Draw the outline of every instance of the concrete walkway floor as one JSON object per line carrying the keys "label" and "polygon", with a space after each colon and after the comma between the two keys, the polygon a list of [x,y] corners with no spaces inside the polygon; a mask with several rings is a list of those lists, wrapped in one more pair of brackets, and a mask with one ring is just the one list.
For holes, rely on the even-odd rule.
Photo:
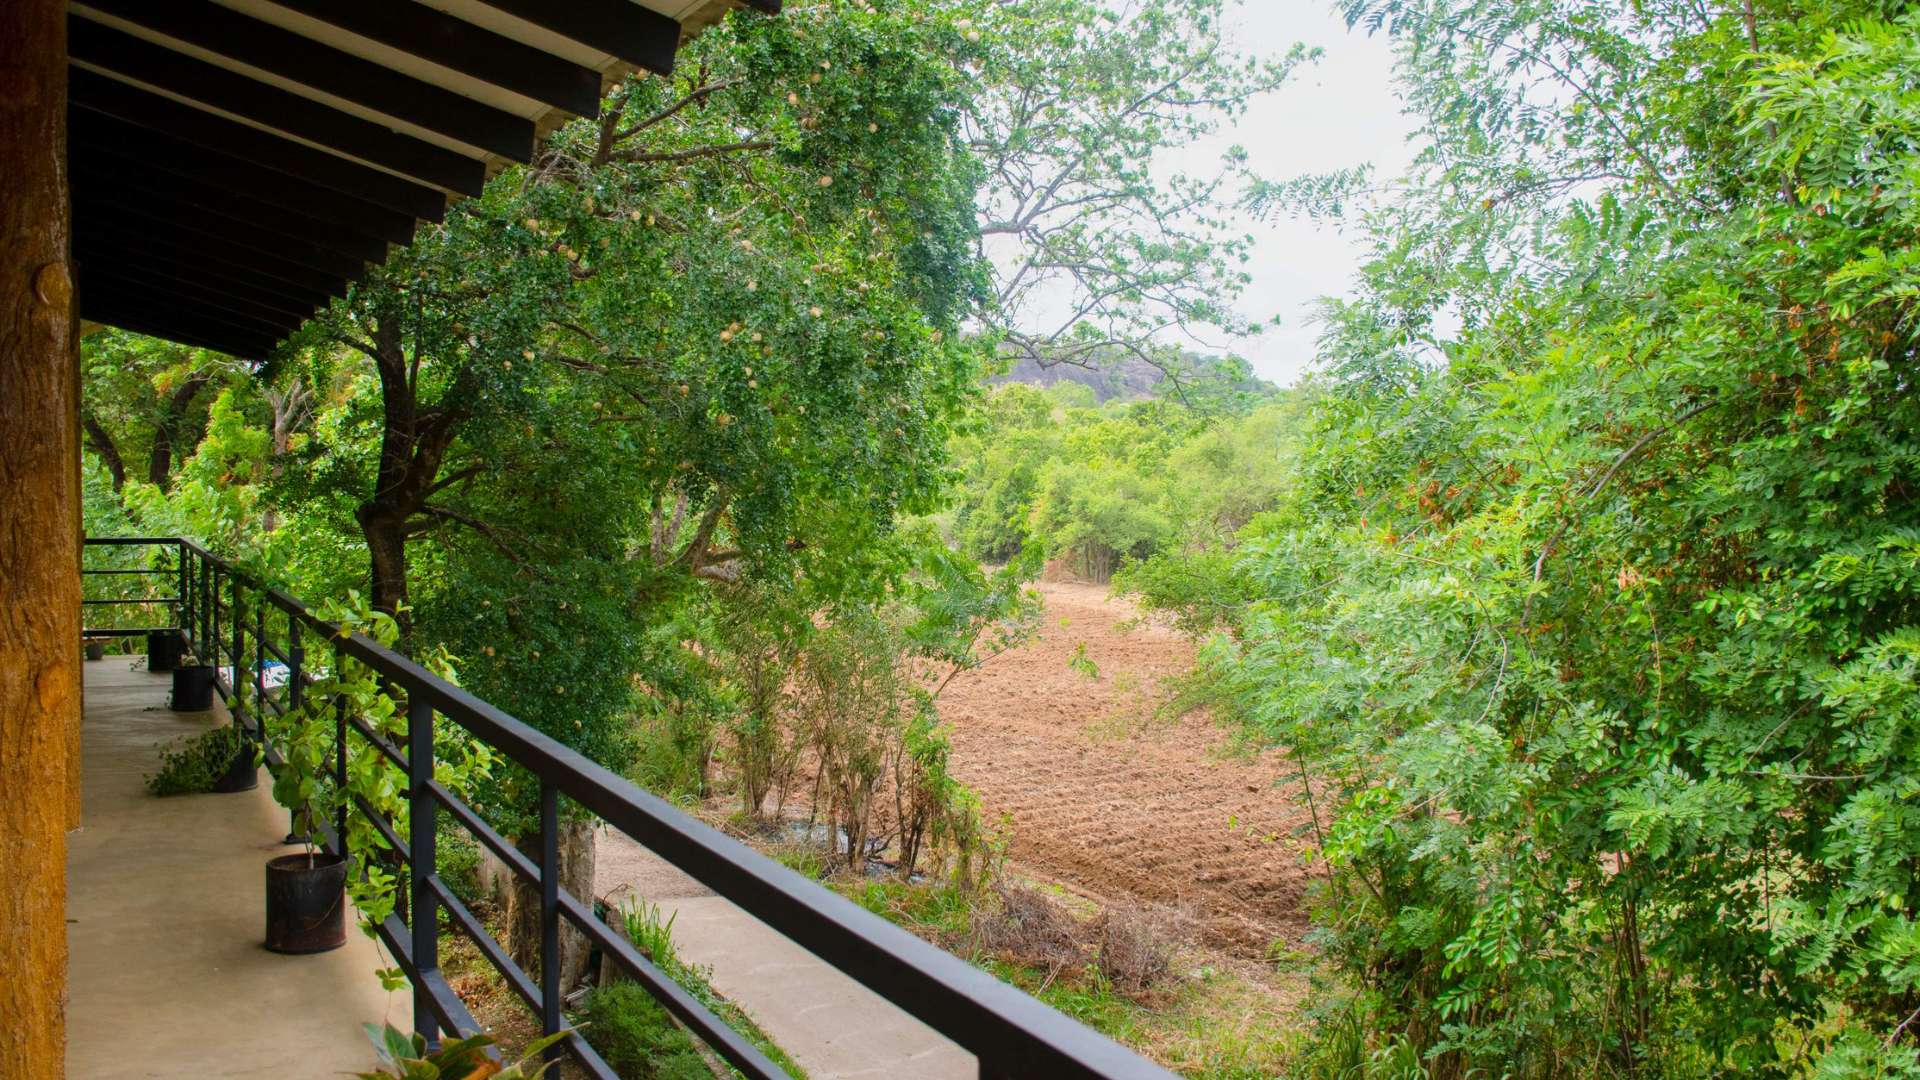
{"label": "concrete walkway floor", "polygon": [[387,965],[371,940],[350,924],[346,947],[318,956],[282,956],[264,949],[264,863],[282,853],[289,817],[272,800],[265,771],[252,792],[157,798],[144,792],[144,776],[158,768],[158,745],[227,720],[224,712],[179,715],[164,707],[170,678],[135,669],[122,657],[86,664],[82,826],[68,837],[69,994],[66,1075],[77,1079],[338,1076],[374,1067],[373,1053],[359,1025],[387,1020],[407,1029],[411,1014],[407,994],[383,992],[374,971]]}
{"label": "concrete walkway floor", "polygon": [[602,829],[597,836],[595,892],[616,905],[629,895],[659,904],[663,917],[673,916],[672,935],[680,956],[711,969],[712,986],[744,1010],[814,1080],[852,1080],[856,1078],[911,1078],[915,1080],[976,1080],[980,1072],[976,1057],[683,873],[619,831]]}

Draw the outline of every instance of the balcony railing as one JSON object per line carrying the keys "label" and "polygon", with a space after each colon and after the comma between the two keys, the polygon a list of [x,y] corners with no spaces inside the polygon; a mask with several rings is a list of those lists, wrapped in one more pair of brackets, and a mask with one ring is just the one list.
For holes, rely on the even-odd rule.
{"label": "balcony railing", "polygon": [[[142,634],[151,629],[178,630],[216,673],[216,687],[243,733],[265,742],[264,718],[297,709],[315,681],[309,648],[330,651],[333,671],[349,658],[373,671],[407,720],[407,747],[396,747],[341,702],[335,710],[334,783],[345,789],[350,734],[404,770],[409,808],[407,835],[363,801],[355,805],[393,848],[383,856],[404,864],[401,906],[374,929],[412,984],[414,1029],[432,1039],[441,1032],[472,1034],[480,1027],[440,973],[439,914],[444,911],[552,1034],[563,1028],[558,956],[563,918],[721,1057],[749,1078],[786,1077],[784,1071],[644,956],[623,933],[595,915],[591,902],[556,886],[559,797],[564,796],[847,975],[976,1055],[982,1077],[1170,1078],[1172,1074],[979,969],[880,918],[677,809],[593,761],[360,633],[350,634],[187,539],[87,538],[89,549],[146,547],[175,553],[140,566],[83,569],[83,575],[166,582],[174,596],[114,596],[88,604],[165,606],[169,615],[157,626],[89,629],[89,636]],[[539,978],[522,969],[438,874],[435,847],[437,818],[442,811],[542,896]],[[435,716],[448,719],[539,779],[541,829],[538,860],[519,849],[433,777]],[[617,1075],[576,1032],[560,1043],[591,1077],[617,1080]],[[319,827],[327,851],[345,856],[346,810]],[[268,660],[287,666],[285,680],[267,678]],[[265,759],[271,770],[283,764],[270,745]]]}

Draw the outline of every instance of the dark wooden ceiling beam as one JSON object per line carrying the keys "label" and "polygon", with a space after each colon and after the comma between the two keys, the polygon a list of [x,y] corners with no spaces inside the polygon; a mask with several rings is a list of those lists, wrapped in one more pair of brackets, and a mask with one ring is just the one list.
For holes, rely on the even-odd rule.
{"label": "dark wooden ceiling beam", "polygon": [[166,310],[122,297],[80,295],[79,302],[81,318],[141,333],[226,352],[247,359],[262,359],[276,347],[279,339],[269,335],[245,331],[183,312]]}
{"label": "dark wooden ceiling beam", "polygon": [[216,323],[230,327],[239,332],[261,334],[277,340],[299,327],[299,320],[267,318],[223,304],[206,304],[148,286],[100,276],[83,285],[107,302],[125,301],[148,306],[154,311],[175,312],[198,318],[210,324]]}
{"label": "dark wooden ceiling beam", "polygon": [[[602,79],[597,72],[411,0],[273,0],[278,6],[293,10],[479,80],[582,116],[597,116]],[[554,6],[564,6],[562,0],[548,0]]]}
{"label": "dark wooden ceiling beam", "polygon": [[110,191],[103,193],[85,184],[75,188],[75,218],[86,212],[94,224],[111,223],[121,228],[134,229],[163,227],[184,231],[198,237],[237,245],[268,257],[305,267],[334,278],[355,278],[365,271],[366,260],[330,251],[259,226],[209,214],[197,213],[181,205],[145,198],[118,198]]}
{"label": "dark wooden ceiling beam", "polygon": [[452,191],[478,196],[484,183],[485,163],[417,138],[393,132],[384,126],[79,16],[69,16],[69,52],[74,59],[147,84],[349,156]]}
{"label": "dark wooden ceiling beam", "polygon": [[177,327],[161,326],[127,312],[86,311],[83,306],[82,318],[118,329],[164,339],[182,345],[215,351],[245,360],[257,362],[263,360],[267,351],[231,341],[220,341]]}
{"label": "dark wooden ceiling beam", "polygon": [[[251,171],[272,183],[291,183],[301,204],[288,208],[325,204],[304,211],[315,216],[359,222],[360,226],[401,244],[410,240],[415,218],[438,222],[444,218],[446,197],[443,192],[208,112],[96,72],[69,67],[69,99],[90,113],[111,117],[125,124],[162,133],[183,145],[251,164]],[[274,190],[256,183],[249,192],[272,203]],[[318,198],[303,192],[316,187],[322,191]]]}
{"label": "dark wooden ceiling beam", "polygon": [[385,240],[200,183],[158,170],[128,170],[115,165],[121,160],[78,147],[69,159],[74,190],[90,192],[90,197],[109,200],[117,198],[194,213],[218,216],[257,228],[272,229],[296,240],[363,261],[384,262],[389,250]]}
{"label": "dark wooden ceiling beam", "polygon": [[659,75],[672,73],[682,30],[677,20],[626,0],[571,0],[562,4],[549,0],[481,0],[488,6]]}
{"label": "dark wooden ceiling beam", "polygon": [[313,40],[291,31],[204,0],[86,0],[84,7],[195,46],[467,144],[522,162],[531,159],[534,137],[534,122]]}
{"label": "dark wooden ceiling beam", "polygon": [[288,331],[297,327],[313,314],[311,310],[300,310],[297,304],[287,301],[262,301],[198,284],[173,280],[153,275],[136,267],[115,264],[109,260],[89,260],[83,264],[76,260],[78,280],[82,289],[96,285],[135,290],[176,298],[184,304],[211,306],[230,310],[269,322]]}
{"label": "dark wooden ceiling beam", "polygon": [[183,261],[221,264],[254,275],[269,277],[332,296],[344,295],[348,279],[267,255],[246,246],[223,241],[173,225],[111,217],[100,212],[83,213],[84,207],[74,208],[74,235],[86,238],[92,247],[97,241],[110,247],[119,243],[133,249],[169,256]]}
{"label": "dark wooden ceiling beam", "polygon": [[111,263],[126,271],[158,280],[197,284],[222,294],[247,295],[269,304],[293,305],[310,313],[331,301],[326,293],[203,260],[189,261],[166,254],[142,250],[119,244],[107,245],[90,236],[76,236],[75,253],[77,261]]}

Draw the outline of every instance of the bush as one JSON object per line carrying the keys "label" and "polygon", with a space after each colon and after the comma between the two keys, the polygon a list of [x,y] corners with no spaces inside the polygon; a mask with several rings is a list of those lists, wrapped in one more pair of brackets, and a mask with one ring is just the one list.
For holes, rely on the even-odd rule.
{"label": "bush", "polygon": [[211,792],[216,782],[225,774],[244,744],[238,729],[232,725],[226,725],[175,740],[162,748],[160,770],[146,778],[146,789],[155,796],[168,796]]}
{"label": "bush", "polygon": [[456,897],[470,907],[482,900],[485,895],[480,875],[481,851],[479,845],[458,826],[442,818],[438,828],[436,840],[437,868],[439,875]]}
{"label": "bush", "polygon": [[623,982],[595,989],[586,996],[578,1015],[584,1037],[623,1080],[712,1080],[713,1073],[687,1033],[681,1029],[647,991],[635,983]]}

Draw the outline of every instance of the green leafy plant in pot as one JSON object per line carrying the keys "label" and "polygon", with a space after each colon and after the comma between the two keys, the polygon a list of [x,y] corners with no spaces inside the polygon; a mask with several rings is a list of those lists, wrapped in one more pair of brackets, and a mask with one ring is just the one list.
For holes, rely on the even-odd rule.
{"label": "green leafy plant in pot", "polygon": [[328,951],[344,944],[346,860],[342,855],[322,850],[314,843],[320,823],[339,805],[344,793],[327,780],[327,767],[335,745],[335,726],[329,714],[336,695],[320,694],[313,699],[317,705],[304,705],[269,725],[269,738],[283,760],[273,779],[273,797],[293,814],[294,829],[305,851],[273,858],[266,863],[266,947],[272,951],[298,954]]}
{"label": "green leafy plant in pot", "polygon": [[[405,742],[407,718],[372,670],[341,654],[335,668],[302,690],[300,707],[268,722],[268,738],[283,760],[274,777],[273,795],[293,816],[293,834],[305,851],[278,857],[267,863],[267,946],[275,952],[319,952],[344,944],[345,900],[350,899],[368,932],[395,909],[397,879],[386,836],[364,817],[366,809],[383,816],[402,839],[408,835],[406,777],[378,749],[349,733],[344,787],[336,780],[341,714],[357,719],[389,742]],[[435,779],[464,798],[472,781],[489,773],[494,756],[486,747],[458,730],[436,737]],[[338,625],[343,639],[357,632],[388,648],[398,640],[398,628],[390,616],[370,609],[355,592],[347,600],[322,606],[315,614]],[[320,831],[340,810],[345,810],[347,860],[318,846]],[[444,650],[436,650],[419,661],[439,677],[454,682],[453,662]]]}
{"label": "green leafy plant in pot", "polygon": [[172,671],[172,689],[169,700],[169,708],[177,712],[203,712],[211,709],[214,695],[214,667],[210,664],[203,663],[189,650],[180,655]]}

